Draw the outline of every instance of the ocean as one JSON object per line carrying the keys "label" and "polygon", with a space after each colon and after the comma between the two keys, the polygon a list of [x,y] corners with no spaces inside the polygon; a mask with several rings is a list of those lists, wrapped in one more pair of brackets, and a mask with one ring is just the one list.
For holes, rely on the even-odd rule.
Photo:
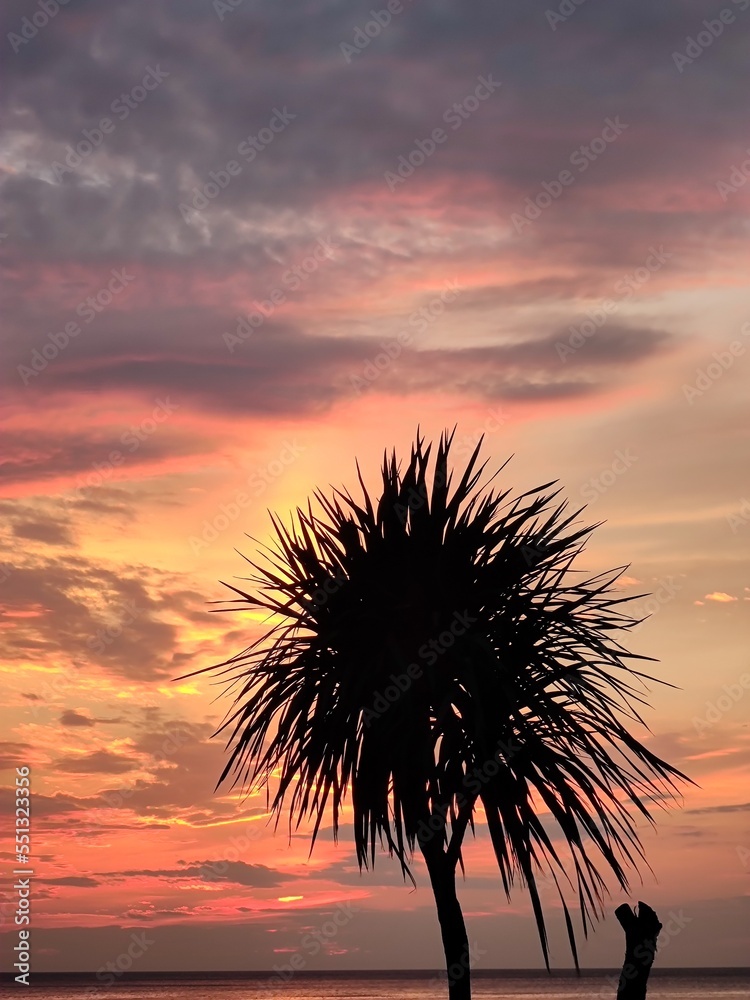
{"label": "ocean", "polygon": [[[91,976],[33,976],[28,991],[45,1000],[252,1000],[261,996],[274,1000],[426,1000],[447,997],[447,983],[430,973],[374,973],[339,975],[296,974],[289,982],[281,982],[277,977],[227,974],[183,975],[161,975],[120,980],[111,986],[104,986]],[[616,972],[586,972],[579,979],[566,974],[476,972],[472,985],[473,996],[485,1000],[574,1000],[580,998],[616,1000]],[[665,998],[676,1000],[750,997],[750,970],[666,970],[652,974],[648,994],[650,1000]],[[20,997],[19,985],[3,977],[0,995]]]}

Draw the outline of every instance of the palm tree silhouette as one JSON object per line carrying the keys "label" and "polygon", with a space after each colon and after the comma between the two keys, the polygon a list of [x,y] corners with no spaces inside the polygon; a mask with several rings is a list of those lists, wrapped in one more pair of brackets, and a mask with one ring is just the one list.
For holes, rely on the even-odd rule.
{"label": "palm tree silhouette", "polygon": [[604,861],[623,891],[628,888],[628,870],[645,861],[632,811],[652,822],[651,808],[672,798],[683,775],[650,751],[624,728],[623,719],[642,722],[637,710],[647,676],[629,664],[647,658],[627,652],[610,633],[636,625],[612,586],[626,567],[585,579],[570,566],[593,527],[575,527],[578,511],[570,512],[551,482],[512,499],[510,490],[495,491],[480,483],[487,462],[479,465],[480,440],[454,488],[448,464],[454,432],[442,434],[430,469],[431,448],[418,433],[403,472],[394,453],[382,461],[382,494],[374,507],[357,465],[362,498],[337,490],[330,498],[315,490],[319,511],[297,509],[289,527],[272,514],[275,537],[262,565],[251,561],[255,594],[233,586],[232,610],[265,608],[276,621],[261,640],[216,667],[236,702],[219,731],[229,728],[229,759],[220,778],[247,789],[266,788],[271,815],[288,814],[290,835],[304,821],[312,822],[311,853],[325,815],[330,815],[335,839],[347,797],[350,802],[359,870],[374,865],[378,844],[399,860],[404,876],[414,881],[410,867],[416,846],[423,856],[435,898],[452,999],[470,997],[469,942],[455,886],[465,833],[483,813],[506,895],[518,881],[528,890],[547,968],[550,960],[539,879],[557,888],[576,968],[576,937],[562,887],[573,888],[585,935],[591,919],[600,917],[607,888],[598,866]]}

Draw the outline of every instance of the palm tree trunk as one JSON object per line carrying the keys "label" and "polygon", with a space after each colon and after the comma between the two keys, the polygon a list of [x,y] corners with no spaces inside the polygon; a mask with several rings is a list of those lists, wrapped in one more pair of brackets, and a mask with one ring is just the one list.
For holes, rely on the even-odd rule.
{"label": "palm tree trunk", "polygon": [[445,956],[450,1000],[470,1000],[471,995],[470,978],[470,958],[468,937],[461,909],[456,892],[455,865],[448,860],[442,845],[423,844],[422,847],[435,899]]}
{"label": "palm tree trunk", "polygon": [[662,926],[655,912],[644,903],[639,901],[637,915],[628,904],[623,904],[614,912],[626,934],[626,952],[617,993],[617,1000],[645,1000],[649,976],[656,952],[656,942]]}

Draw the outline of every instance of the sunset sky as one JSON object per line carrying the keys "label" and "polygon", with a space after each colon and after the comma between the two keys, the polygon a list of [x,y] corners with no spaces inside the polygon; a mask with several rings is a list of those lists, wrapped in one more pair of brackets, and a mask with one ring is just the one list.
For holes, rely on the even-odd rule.
{"label": "sunset sky", "polygon": [[[513,455],[500,481],[520,490],[555,479],[596,530],[579,565],[593,572],[627,563],[622,595],[644,593],[633,610],[653,613],[627,640],[671,686],[653,686],[645,743],[698,782],[643,838],[650,864],[632,890],[672,922],[657,960],[664,966],[746,965],[750,863],[749,458],[750,296],[750,119],[747,102],[750,0],[710,5],[695,0],[484,3],[310,0],[112,0],[6,0],[2,12],[4,132],[0,144],[0,254],[3,264],[0,634],[2,810],[12,818],[15,767],[31,767],[34,970],[97,970],[144,930],[151,942],[132,970],[270,969],[301,953],[307,969],[438,968],[443,960],[431,892],[419,861],[414,891],[386,854],[360,876],[345,818],[338,846],[327,831],[308,858],[308,834],[266,827],[265,798],[214,788],[225,759],[223,740],[210,738],[230,704],[207,678],[173,679],[237,652],[261,633],[260,615],[211,615],[208,603],[228,596],[218,581],[246,575],[242,558],[270,536],[268,509],[286,514],[318,487],[356,486],[355,458],[373,486],[384,447],[405,450],[419,425],[429,438],[456,424],[455,457],[464,460],[481,434],[493,469]],[[542,958],[528,902],[520,890],[507,901],[482,827],[467,849],[462,899],[478,967],[538,967]],[[623,935],[611,915],[580,949],[584,966],[618,966]],[[7,824],[2,845],[2,930],[11,933],[14,851]],[[571,966],[555,888],[543,890],[550,909],[553,966]]]}

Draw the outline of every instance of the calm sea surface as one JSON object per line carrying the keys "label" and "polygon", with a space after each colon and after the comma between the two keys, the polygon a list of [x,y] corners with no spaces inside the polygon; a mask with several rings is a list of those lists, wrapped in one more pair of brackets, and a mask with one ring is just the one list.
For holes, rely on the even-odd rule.
{"label": "calm sea surface", "polygon": [[[119,983],[109,988],[103,988],[94,979],[33,977],[30,992],[45,1000],[181,1000],[248,1000],[262,996],[274,1000],[434,1000],[447,996],[447,985],[427,976],[423,978],[389,976],[385,979],[372,974],[358,977],[296,977],[288,983],[280,983],[278,979],[222,978],[160,978]],[[590,998],[600,1000],[615,1000],[616,989],[612,981],[612,974],[585,975],[581,979],[502,976],[497,978],[475,977],[472,996],[486,1000],[530,1000]],[[721,973],[697,972],[686,974],[652,976],[649,987],[649,1000],[668,998],[675,1000],[750,997],[750,973]],[[0,995],[20,997],[24,988],[6,980],[0,987]]]}

